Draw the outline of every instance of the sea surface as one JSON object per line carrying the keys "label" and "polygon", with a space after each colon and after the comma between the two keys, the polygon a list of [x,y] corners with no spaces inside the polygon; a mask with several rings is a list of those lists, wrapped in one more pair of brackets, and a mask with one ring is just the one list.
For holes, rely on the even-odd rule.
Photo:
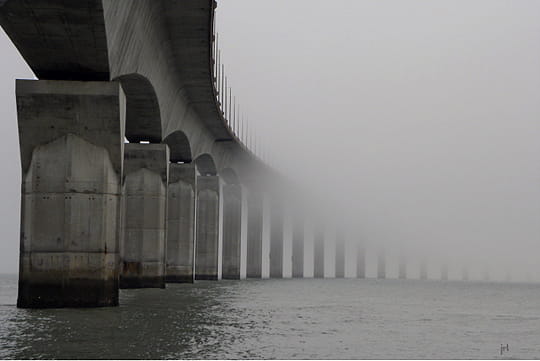
{"label": "sea surface", "polygon": [[[540,284],[377,280],[283,280],[202,282],[194,285],[169,285],[167,290],[121,290],[120,308],[28,310],[15,308],[17,285],[17,276],[0,276],[0,359],[179,359],[227,359],[250,358],[281,359],[378,359],[412,358],[419,359],[487,359],[540,358]],[[510,351],[500,354],[500,344],[509,344]]]}

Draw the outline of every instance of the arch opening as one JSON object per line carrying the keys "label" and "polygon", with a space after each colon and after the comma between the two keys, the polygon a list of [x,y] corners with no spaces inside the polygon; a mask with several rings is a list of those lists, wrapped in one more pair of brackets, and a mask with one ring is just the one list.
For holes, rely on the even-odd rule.
{"label": "arch opening", "polygon": [[167,136],[162,142],[169,146],[170,152],[170,162],[175,163],[192,163],[192,155],[190,142],[184,132],[180,131],[175,131]]}
{"label": "arch opening", "polygon": [[150,81],[145,77],[139,74],[129,74],[120,76],[115,79],[120,81],[123,90],[126,97],[126,125],[125,136],[128,141],[132,143],[148,142],[151,143],[160,143],[162,138],[162,126],[160,109],[156,93],[154,88]]}
{"label": "arch opening", "polygon": [[199,173],[200,174],[204,176],[213,176],[217,175],[217,169],[214,161],[212,157],[208,154],[202,154],[195,160],[195,164]]}

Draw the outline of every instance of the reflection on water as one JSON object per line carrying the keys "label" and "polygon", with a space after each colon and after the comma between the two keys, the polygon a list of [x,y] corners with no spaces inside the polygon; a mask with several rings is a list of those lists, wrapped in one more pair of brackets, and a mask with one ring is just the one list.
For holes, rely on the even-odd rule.
{"label": "reflection on water", "polygon": [[510,351],[503,357],[514,358],[540,358],[540,289],[537,285],[481,283],[354,280],[305,280],[218,282],[204,282],[193,285],[169,285],[168,289],[121,291],[121,307],[96,309],[21,310],[15,308],[16,294],[16,277],[0,277],[0,358],[69,358],[78,359],[129,358],[400,358],[499,358],[500,343],[510,343]]}

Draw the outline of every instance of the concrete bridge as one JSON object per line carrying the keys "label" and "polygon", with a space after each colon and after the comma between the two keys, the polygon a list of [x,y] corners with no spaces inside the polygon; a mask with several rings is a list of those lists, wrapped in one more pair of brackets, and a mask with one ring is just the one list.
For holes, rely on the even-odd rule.
{"label": "concrete bridge", "polygon": [[[20,266],[18,307],[89,307],[118,305],[118,288],[165,287],[166,282],[192,282],[196,280],[238,279],[246,277],[262,278],[267,263],[270,277],[283,278],[283,262],[291,262],[293,277],[304,277],[304,243],[310,236],[314,246],[314,277],[324,277],[324,239],[337,238],[335,277],[345,277],[345,235],[323,228],[307,229],[303,212],[294,209],[299,194],[287,179],[266,165],[251,138],[242,126],[219,60],[214,25],[216,2],[212,0],[92,0],[83,1],[42,0],[0,0],[0,23],[39,80],[17,80],[16,88],[22,173]],[[358,246],[357,277],[365,277],[364,249]],[[379,277],[385,278],[383,252],[379,256]],[[292,246],[292,258],[284,260],[284,243]]]}

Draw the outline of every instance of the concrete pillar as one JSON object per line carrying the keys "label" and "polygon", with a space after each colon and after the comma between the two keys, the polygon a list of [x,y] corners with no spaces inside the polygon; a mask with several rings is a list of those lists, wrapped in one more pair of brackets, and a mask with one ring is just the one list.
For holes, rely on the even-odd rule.
{"label": "concrete pillar", "polygon": [[315,231],[314,240],[314,278],[325,278],[324,259],[324,255],[325,243],[324,234],[325,234],[323,229],[320,228]]}
{"label": "concrete pillar", "polygon": [[242,199],[243,197],[241,185],[233,184],[223,185],[222,191],[223,201],[223,242],[222,265],[222,279],[239,280],[241,276],[241,257]]}
{"label": "concrete pillar", "polygon": [[462,280],[465,281],[469,281],[469,272],[467,267],[465,265],[462,269]]}
{"label": "concrete pillar", "polygon": [[380,250],[378,254],[377,271],[377,278],[380,279],[386,279],[386,257],[385,252],[384,250]]}
{"label": "concrete pillar", "polygon": [[169,173],[168,206],[167,219],[168,217],[167,229],[167,257],[166,282],[171,283],[193,283],[194,279],[195,223],[195,213],[196,169],[194,164],[169,164]]}
{"label": "concrete pillar", "polygon": [[16,87],[22,179],[20,262],[17,306],[25,308],[118,306],[118,292],[121,180],[125,99],[118,84],[113,82],[97,82],[17,80]]}
{"label": "concrete pillar", "polygon": [[283,278],[283,242],[284,238],[283,216],[283,209],[279,206],[274,204],[271,209],[271,213],[270,246],[270,278]]}
{"label": "concrete pillar", "polygon": [[426,259],[422,259],[421,261],[420,268],[420,279],[423,280],[427,280],[428,278],[427,261]]}
{"label": "concrete pillar", "polygon": [[304,233],[305,224],[303,218],[295,217],[294,221],[293,236],[292,264],[292,278],[304,278]]}
{"label": "concrete pillar", "polygon": [[399,279],[403,280],[407,279],[407,260],[405,256],[406,255],[401,254],[399,258]]}
{"label": "concrete pillar", "polygon": [[197,179],[196,244],[195,277],[196,280],[219,280],[219,253],[220,221],[220,180],[218,176],[198,176]]}
{"label": "concrete pillar", "polygon": [[247,278],[262,278],[262,254],[263,222],[263,197],[260,193],[251,191],[248,195],[247,200],[247,211],[248,213],[247,220]]}
{"label": "concrete pillar", "polygon": [[366,277],[365,268],[366,270],[365,257],[365,249],[363,245],[359,243],[357,243],[357,265],[356,274],[357,278],[361,279],[365,279]]}
{"label": "concrete pillar", "polygon": [[444,281],[448,281],[448,266],[445,264],[443,264],[441,268],[441,280]]}
{"label": "concrete pillar", "polygon": [[167,144],[143,144],[131,143],[125,145],[123,190],[124,194],[124,208],[123,219],[124,231],[121,249],[121,261],[120,288],[165,288],[167,205],[169,150]]}
{"label": "concrete pillar", "polygon": [[337,233],[336,246],[335,269],[335,278],[345,278],[345,236],[341,233]]}

